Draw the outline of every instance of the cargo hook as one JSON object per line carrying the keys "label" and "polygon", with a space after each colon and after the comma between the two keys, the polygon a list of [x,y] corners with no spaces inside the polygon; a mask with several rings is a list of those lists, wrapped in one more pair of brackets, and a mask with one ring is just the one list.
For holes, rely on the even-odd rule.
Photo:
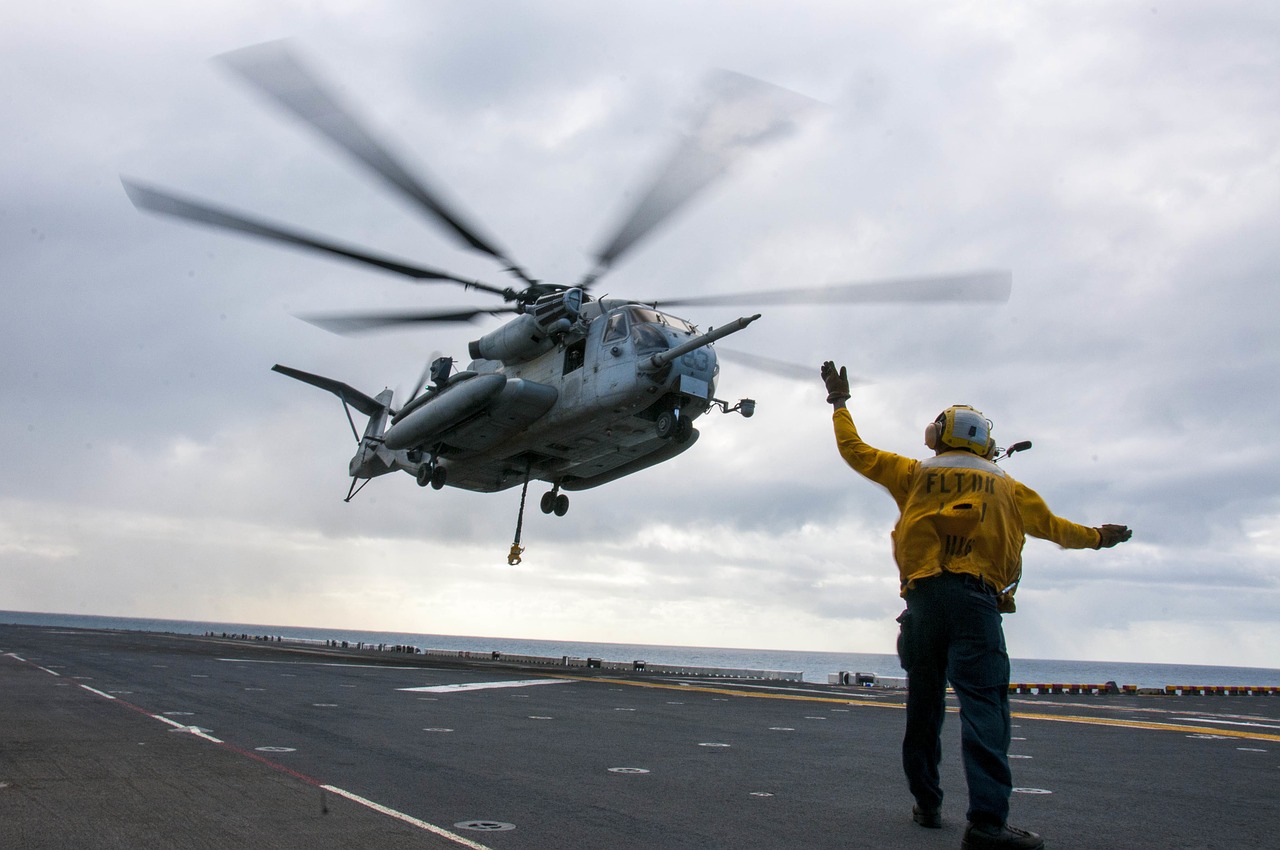
{"label": "cargo hook", "polygon": [[524,512],[528,487],[531,473],[531,460],[526,465],[526,471],[523,484],[514,540],[508,556],[508,564],[512,567],[521,563],[521,555],[524,550],[520,545]]}

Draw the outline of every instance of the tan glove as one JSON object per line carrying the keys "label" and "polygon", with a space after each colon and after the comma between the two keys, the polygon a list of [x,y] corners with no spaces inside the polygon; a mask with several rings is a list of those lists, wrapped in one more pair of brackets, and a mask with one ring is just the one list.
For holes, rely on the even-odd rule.
{"label": "tan glove", "polygon": [[825,361],[820,370],[820,374],[828,391],[827,402],[833,404],[840,404],[850,398],[850,389],[846,366],[837,369],[833,361]]}
{"label": "tan glove", "polygon": [[1100,540],[1098,544],[1095,548],[1099,549],[1113,547],[1119,543],[1127,541],[1132,537],[1132,532],[1127,526],[1114,524],[1104,524],[1096,529],[1100,535]]}

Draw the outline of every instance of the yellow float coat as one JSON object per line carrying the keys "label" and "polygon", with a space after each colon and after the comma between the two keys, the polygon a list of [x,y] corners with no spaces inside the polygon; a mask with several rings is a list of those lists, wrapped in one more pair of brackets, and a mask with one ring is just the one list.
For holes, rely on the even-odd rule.
{"label": "yellow float coat", "polygon": [[1047,539],[1066,549],[1096,548],[1101,538],[1098,530],[1054,516],[1040,495],[1010,477],[997,464],[960,449],[920,461],[874,448],[861,440],[848,410],[838,407],[832,416],[839,453],[854,470],[887,489],[901,512],[892,534],[894,555],[904,592],[918,580],[946,571],[979,576],[1000,594],[1002,610],[1013,611],[1012,596],[1021,575],[1022,551],[1026,535]]}

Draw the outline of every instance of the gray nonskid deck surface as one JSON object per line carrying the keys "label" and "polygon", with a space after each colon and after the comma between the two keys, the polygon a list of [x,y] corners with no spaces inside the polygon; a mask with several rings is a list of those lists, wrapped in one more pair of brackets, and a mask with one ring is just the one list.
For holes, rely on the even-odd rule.
{"label": "gray nonskid deck surface", "polygon": [[[736,848],[959,847],[966,797],[959,766],[958,719],[950,715],[944,731],[944,829],[915,827],[898,762],[902,694],[817,685],[760,686],[643,676],[560,677],[545,671],[440,664],[386,654],[301,651],[287,647],[184,636],[0,626],[0,848],[426,847],[555,848]],[[1044,834],[1050,846],[1275,847],[1280,819],[1280,697],[1083,697],[1015,697],[1013,822]]]}
{"label": "gray nonskid deck surface", "polygon": [[305,777],[290,774],[126,708],[31,667],[0,662],[0,847],[27,850],[46,848],[193,848],[263,847],[314,850],[357,847],[422,848],[458,846],[317,787]]}

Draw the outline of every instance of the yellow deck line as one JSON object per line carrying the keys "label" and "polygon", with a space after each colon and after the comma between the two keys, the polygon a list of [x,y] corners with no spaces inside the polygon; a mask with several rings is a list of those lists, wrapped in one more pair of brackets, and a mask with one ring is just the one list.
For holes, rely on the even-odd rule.
{"label": "yellow deck line", "polygon": [[1070,715],[1058,715],[1031,713],[1016,713],[1012,715],[1018,718],[1082,724],[1179,732],[1189,734],[1211,734],[1216,736],[1280,742],[1280,735],[1268,733],[1216,727],[1203,727],[1145,721],[1089,717]]}
{"label": "yellow deck line", "polygon": [[845,697],[828,697],[781,693],[767,693],[756,691],[735,690],[728,687],[686,685],[644,681],[622,680],[610,678],[553,674],[560,678],[572,679],[577,681],[596,682],[649,688],[674,690],[682,692],[696,692],[763,699],[779,699],[783,700],[833,703],[898,708],[903,706]]}
{"label": "yellow deck line", "polygon": [[[904,705],[860,699],[853,697],[831,697],[786,693],[767,693],[756,691],[737,690],[730,687],[691,685],[585,676],[553,674],[556,678],[658,689],[705,693],[760,699],[771,699],[904,709]],[[1185,734],[1204,734],[1241,739],[1280,742],[1280,735],[1246,730],[1194,726],[1133,720],[1072,715],[1060,715],[1024,712],[1012,712],[1014,718],[1090,725],[1177,732]]]}

